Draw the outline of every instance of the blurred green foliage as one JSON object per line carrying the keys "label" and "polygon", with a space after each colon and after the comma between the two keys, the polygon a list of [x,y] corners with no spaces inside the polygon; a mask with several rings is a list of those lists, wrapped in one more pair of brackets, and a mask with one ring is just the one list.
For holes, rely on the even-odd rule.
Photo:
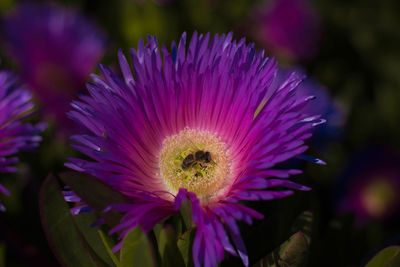
{"label": "blurred green foliage", "polygon": [[387,248],[386,248],[381,251],[371,259],[365,267],[395,267],[400,265],[400,247],[398,246],[391,246]]}

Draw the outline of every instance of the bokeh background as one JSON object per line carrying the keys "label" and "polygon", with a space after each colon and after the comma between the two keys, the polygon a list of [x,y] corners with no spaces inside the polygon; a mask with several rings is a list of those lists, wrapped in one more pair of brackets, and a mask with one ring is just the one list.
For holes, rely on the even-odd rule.
{"label": "bokeh background", "polygon": [[[90,80],[89,73],[98,73],[97,61],[117,71],[117,52],[121,47],[126,54],[150,33],[169,48],[171,41],[179,39],[182,32],[186,31],[190,37],[195,30],[201,33],[226,33],[233,30],[235,39],[245,38],[270,55],[277,58],[283,73],[295,69],[308,75],[303,87],[317,97],[312,108],[323,114],[328,121],[318,129],[309,143],[310,149],[307,154],[325,161],[327,166],[296,160],[284,163],[281,167],[297,166],[304,168],[304,173],[295,179],[313,188],[312,192],[299,192],[287,199],[250,204],[267,216],[265,220],[255,222],[253,226],[240,225],[251,258],[254,262],[286,240],[294,219],[305,209],[314,213],[311,244],[307,266],[363,266],[379,250],[390,245],[400,244],[399,204],[400,200],[400,30],[400,2],[395,0],[323,0],[319,1],[297,0],[102,0],[35,1],[0,0],[0,48],[1,68],[11,70],[20,77],[20,82],[32,88],[39,111],[31,121],[46,121],[50,124],[43,134],[43,140],[38,150],[19,154],[18,172],[14,174],[0,174],[2,183],[10,190],[11,196],[0,196],[8,211],[0,213],[0,266],[59,266],[48,246],[41,226],[38,205],[40,185],[49,173],[65,171],[64,162],[76,153],[69,146],[68,136],[81,130],[51,106],[66,106],[77,94],[85,92],[85,82]],[[84,18],[67,17],[68,21],[77,19],[72,28],[85,28],[82,32],[66,34],[57,37],[61,44],[52,42],[41,30],[40,22],[49,12],[36,15],[24,13],[22,23],[12,19],[27,2],[32,6],[51,3],[54,8],[78,14]],[[74,45],[81,44],[81,40],[95,32],[99,37],[95,55],[85,60],[87,66],[76,75],[70,73],[84,63],[70,59],[75,54]],[[87,47],[81,46],[77,55],[93,54],[94,44]],[[229,258],[222,266],[240,266],[239,259]],[[55,55],[50,57],[30,57],[36,50],[39,55]],[[41,64],[41,59],[52,66]]]}

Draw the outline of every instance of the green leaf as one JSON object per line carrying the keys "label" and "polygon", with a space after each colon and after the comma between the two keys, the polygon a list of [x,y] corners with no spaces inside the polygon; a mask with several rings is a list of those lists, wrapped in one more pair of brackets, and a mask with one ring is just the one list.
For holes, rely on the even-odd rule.
{"label": "green leaf", "polygon": [[164,222],[160,222],[158,223],[153,227],[153,231],[156,239],[157,241],[158,242],[159,242],[159,238],[161,231],[162,231]]}
{"label": "green leaf", "polygon": [[267,101],[263,100],[257,108],[254,115],[254,119],[256,118],[261,111],[265,105]]}
{"label": "green leaf", "polygon": [[60,186],[57,181],[57,178],[53,175],[49,175],[43,184],[40,193],[40,199],[39,199],[41,218],[45,233],[50,246],[60,263],[61,263],[65,266],[80,266],[84,267],[89,266],[104,266],[95,257],[85,241],[82,235],[75,224],[71,214],[69,208],[62,195]]}
{"label": "green leaf", "polygon": [[115,266],[119,267],[120,265],[119,259],[117,257],[111,250],[116,244],[113,242],[112,238],[103,232],[102,230],[98,229],[98,233],[102,241],[104,246],[106,249],[108,254],[112,260],[114,262]]}
{"label": "green leaf", "polygon": [[121,267],[147,267],[156,266],[156,263],[152,246],[146,235],[139,226],[132,230],[124,237],[122,245],[120,257]]}
{"label": "green leaf", "polygon": [[127,199],[121,194],[102,182],[98,179],[92,176],[83,173],[75,172],[65,172],[60,175],[61,180],[66,184],[70,186],[72,190],[88,204],[92,208],[96,211],[96,213],[104,219],[108,225],[113,226],[118,225],[122,217],[120,213],[112,211],[104,213],[104,209],[111,204],[128,203]]}
{"label": "green leaf", "polygon": [[281,263],[280,265],[297,266],[304,262],[305,258],[307,255],[309,247],[309,243],[307,238],[302,232],[298,232],[291,236],[288,241],[285,242],[280,248],[279,252],[281,259]]}
{"label": "green leaf", "polygon": [[311,239],[311,234],[313,218],[313,214],[309,211],[305,211],[297,218],[293,225],[292,230],[297,232],[294,234],[286,241],[272,252],[255,264],[254,267],[275,267],[282,266],[280,267],[291,266],[304,266],[307,258],[310,243]]}
{"label": "green leaf", "polygon": [[281,266],[281,267],[286,266],[301,266],[304,262],[308,252],[309,243],[305,235],[301,232],[298,232],[293,235],[278,248],[261,260],[254,265],[254,267],[272,267],[272,266],[276,267]]}
{"label": "green leaf", "polygon": [[167,226],[162,229],[160,233],[158,245],[159,251],[162,261],[162,267],[176,267],[185,266],[184,260],[178,248],[174,231],[172,226]]}
{"label": "green leaf", "polygon": [[400,266],[400,246],[390,246],[386,248],[377,253],[367,264],[366,267],[395,267]]}
{"label": "green leaf", "polygon": [[182,202],[180,209],[180,213],[181,215],[186,228],[187,229],[189,229],[194,226],[194,223],[192,219],[192,209],[191,202],[187,200],[186,200]]}
{"label": "green leaf", "polygon": [[301,231],[307,239],[309,243],[311,241],[311,237],[313,221],[313,213],[310,211],[304,211],[297,217],[291,229],[294,233],[295,232]]}
{"label": "green leaf", "polygon": [[181,235],[178,239],[177,244],[178,248],[180,251],[186,266],[193,266],[192,249],[193,242],[195,235],[195,231],[194,229],[190,229]]}
{"label": "green leaf", "polygon": [[86,241],[91,248],[101,260],[105,262],[109,266],[116,266],[111,256],[107,250],[107,248],[103,242],[102,238],[99,232],[101,232],[98,227],[90,227],[98,218],[94,213],[83,213],[85,214],[80,214],[73,217],[80,231],[84,237]]}

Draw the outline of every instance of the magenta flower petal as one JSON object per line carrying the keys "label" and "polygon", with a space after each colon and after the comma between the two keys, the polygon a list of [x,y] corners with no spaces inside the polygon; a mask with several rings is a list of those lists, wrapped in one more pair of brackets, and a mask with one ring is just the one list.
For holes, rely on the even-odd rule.
{"label": "magenta flower petal", "polygon": [[[87,85],[90,96],[80,96],[80,100],[73,102],[74,110],[69,113],[70,117],[85,126],[91,131],[91,135],[80,135],[72,137],[74,147],[93,160],[72,158],[65,165],[73,169],[91,174],[126,196],[131,202],[124,204],[112,203],[107,210],[115,210],[124,214],[120,224],[113,228],[110,233],[118,232],[121,239],[133,228],[140,225],[147,232],[162,219],[177,212],[184,201],[190,201],[192,208],[192,218],[196,226],[196,234],[193,246],[193,259],[196,266],[215,266],[224,258],[224,251],[240,256],[245,266],[250,263],[236,221],[243,221],[251,225],[253,218],[262,219],[263,215],[240,204],[240,200],[272,200],[292,195],[294,190],[310,190],[287,179],[290,175],[300,174],[300,170],[283,170],[273,169],[276,164],[304,153],[307,148],[303,141],[311,137],[313,129],[321,119],[319,115],[304,112],[305,102],[312,101],[307,98],[296,98],[296,90],[302,79],[294,73],[285,79],[276,87],[271,86],[277,72],[276,61],[255,50],[253,44],[246,44],[245,38],[238,41],[232,40],[232,33],[213,36],[194,33],[186,50],[186,33],[176,46],[174,41],[170,52],[163,46],[160,50],[154,37],[148,37],[148,43],[140,42],[137,50],[131,49],[132,71],[124,55],[119,50],[118,59],[121,67],[122,79],[103,66],[99,66],[103,77],[92,75],[94,82]],[[113,251],[120,248],[120,243]]]}

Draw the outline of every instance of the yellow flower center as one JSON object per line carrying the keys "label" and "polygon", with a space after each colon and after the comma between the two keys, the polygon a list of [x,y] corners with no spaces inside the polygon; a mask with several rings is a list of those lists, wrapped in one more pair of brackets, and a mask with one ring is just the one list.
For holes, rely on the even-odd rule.
{"label": "yellow flower center", "polygon": [[189,191],[195,193],[202,202],[206,201],[219,193],[221,188],[225,185],[230,174],[231,169],[228,151],[225,144],[215,135],[207,131],[202,131],[185,128],[179,134],[167,137],[163,142],[163,146],[159,157],[160,171],[160,176],[164,181],[169,192],[176,195],[180,188],[185,188]]}

